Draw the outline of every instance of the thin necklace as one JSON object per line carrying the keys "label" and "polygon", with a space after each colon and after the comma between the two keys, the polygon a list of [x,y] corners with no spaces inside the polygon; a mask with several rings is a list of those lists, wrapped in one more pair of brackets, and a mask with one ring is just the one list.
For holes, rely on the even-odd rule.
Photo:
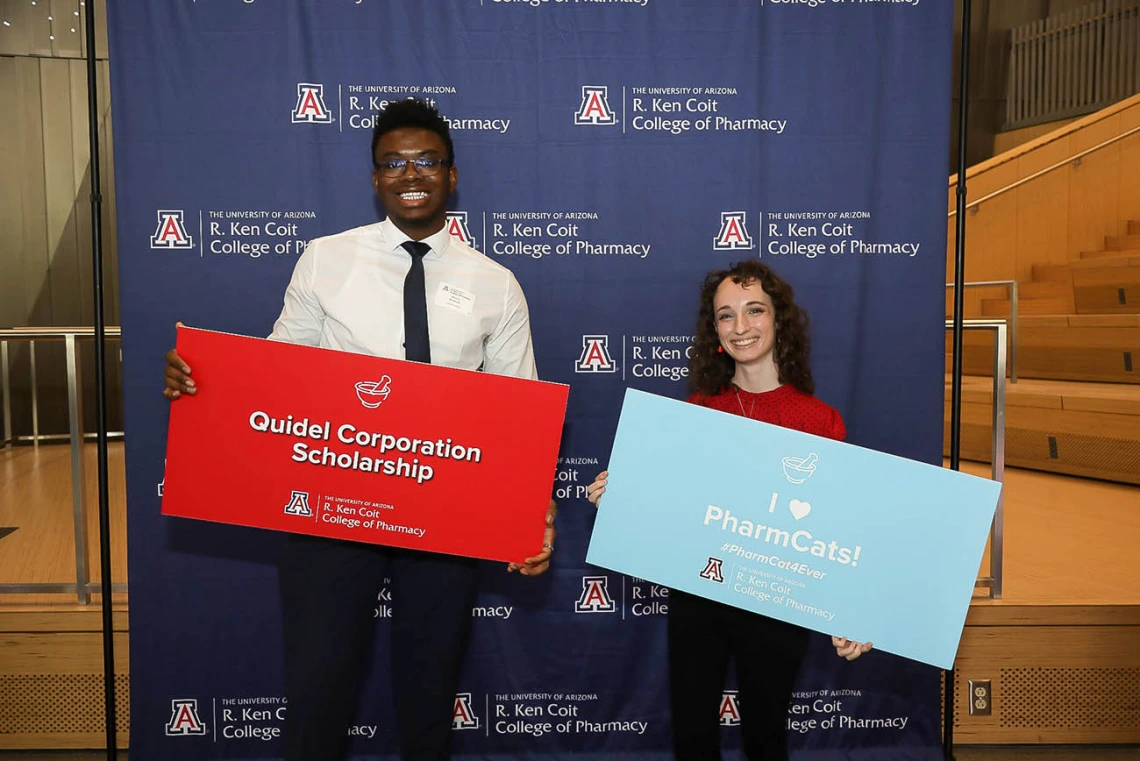
{"label": "thin necklace", "polygon": [[752,415],[751,414],[754,409],[756,402],[756,398],[753,398],[751,405],[747,413],[745,411],[741,399],[739,387],[734,385],[737,400],[741,410],[742,414],[746,417],[751,419]]}

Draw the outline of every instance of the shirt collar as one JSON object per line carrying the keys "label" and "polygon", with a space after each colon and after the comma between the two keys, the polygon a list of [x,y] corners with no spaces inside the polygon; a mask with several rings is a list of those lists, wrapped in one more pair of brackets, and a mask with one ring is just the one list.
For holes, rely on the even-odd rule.
{"label": "shirt collar", "polygon": [[[388,250],[398,253],[405,254],[406,250],[402,248],[402,244],[412,239],[397,227],[391,220],[386,218],[381,224],[381,228]],[[451,240],[446,224],[436,233],[421,240],[431,248],[424,258],[441,258],[446,252]]]}

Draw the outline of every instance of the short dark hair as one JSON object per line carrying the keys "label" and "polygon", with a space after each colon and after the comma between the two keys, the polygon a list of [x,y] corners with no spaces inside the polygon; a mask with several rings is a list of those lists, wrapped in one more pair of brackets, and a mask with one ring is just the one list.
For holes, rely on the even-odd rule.
{"label": "short dark hair", "polygon": [[727,278],[742,286],[758,283],[770,298],[774,307],[775,331],[774,357],[780,383],[790,385],[807,394],[814,394],[814,384],[809,361],[810,354],[809,321],[807,313],[795,303],[793,288],[767,266],[755,260],[746,260],[733,265],[729,269],[713,271],[707,274],[701,288],[698,321],[690,364],[690,386],[694,392],[709,396],[723,393],[730,385],[735,369],[735,363],[728,354],[717,350],[721,347],[715,324],[714,296],[719,287]]}
{"label": "short dark hair", "polygon": [[376,163],[375,153],[378,144],[385,133],[402,128],[421,128],[437,133],[446,147],[448,166],[454,166],[454,149],[447,122],[434,106],[422,99],[409,98],[390,102],[378,112],[374,126],[371,144],[372,162]]}

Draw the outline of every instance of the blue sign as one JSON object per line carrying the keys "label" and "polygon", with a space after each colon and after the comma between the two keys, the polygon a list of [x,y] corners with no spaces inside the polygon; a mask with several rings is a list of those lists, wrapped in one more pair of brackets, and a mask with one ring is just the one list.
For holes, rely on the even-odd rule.
{"label": "blue sign", "polygon": [[630,389],[626,394],[610,464],[609,482],[589,547],[586,562],[829,634],[872,643],[879,649],[943,668],[951,669],[1001,487],[997,482]]}

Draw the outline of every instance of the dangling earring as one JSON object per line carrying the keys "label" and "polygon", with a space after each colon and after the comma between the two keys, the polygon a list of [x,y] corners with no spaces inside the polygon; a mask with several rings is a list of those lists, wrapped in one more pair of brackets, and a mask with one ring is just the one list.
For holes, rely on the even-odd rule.
{"label": "dangling earring", "polygon": [[717,349],[717,353],[719,354],[723,354],[724,352],[723,348],[722,346],[718,346]]}

